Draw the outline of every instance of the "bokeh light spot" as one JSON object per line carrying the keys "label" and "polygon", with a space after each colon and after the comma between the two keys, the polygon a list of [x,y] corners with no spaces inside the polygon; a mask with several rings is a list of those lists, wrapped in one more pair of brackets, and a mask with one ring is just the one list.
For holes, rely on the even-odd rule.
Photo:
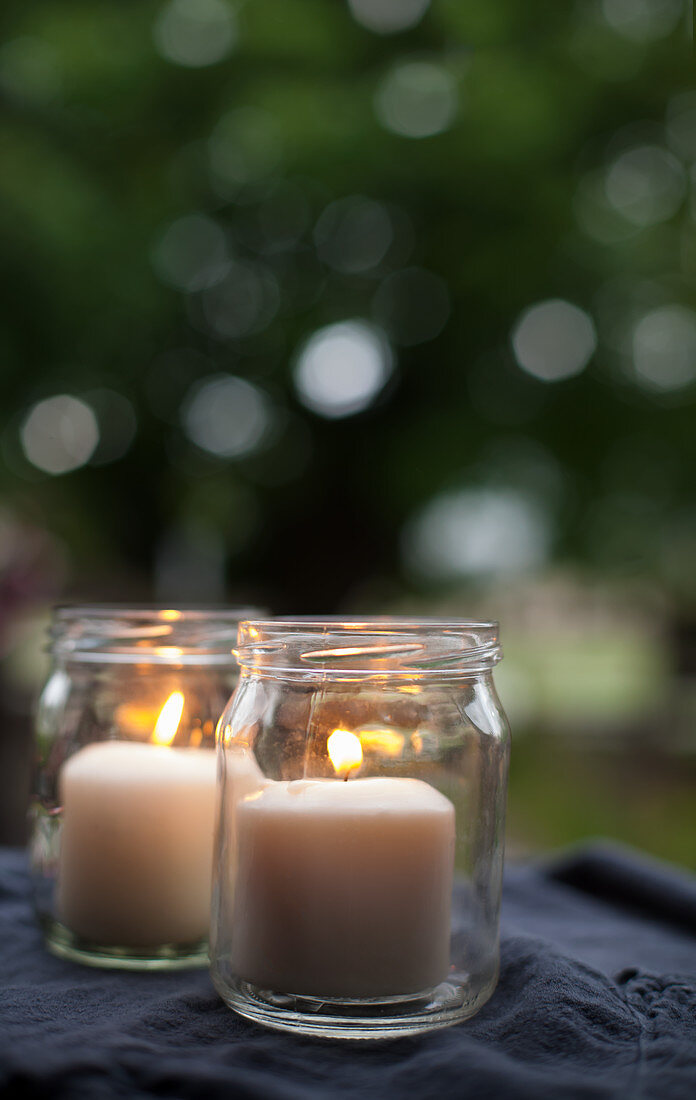
{"label": "bokeh light spot", "polygon": [[89,461],[99,442],[99,432],[97,420],[91,407],[82,400],[67,394],[60,394],[38,402],[30,411],[20,429],[21,442],[27,459],[36,467],[47,473],[54,475],[64,474],[80,467]]}
{"label": "bokeh light spot", "polygon": [[276,277],[268,270],[259,264],[243,263],[233,263],[224,279],[203,293],[203,312],[207,323],[217,336],[226,339],[239,338],[265,329],[278,309],[280,294]]}
{"label": "bokeh light spot", "polygon": [[416,573],[426,578],[451,581],[459,578],[521,573],[542,565],[547,558],[550,541],[549,521],[545,512],[534,500],[517,490],[502,488],[482,488],[445,493],[432,499],[405,528],[403,544],[406,560]]}
{"label": "bokeh light spot", "polygon": [[335,269],[348,274],[365,272],[377,266],[384,257],[393,240],[393,229],[387,208],[379,202],[359,196],[352,196],[332,203],[324,210],[315,227],[314,237],[320,259]]}
{"label": "bokeh light spot", "polygon": [[665,37],[675,29],[683,15],[683,0],[602,0],[602,12],[608,24],[625,38],[638,42],[645,42]]}
{"label": "bokeh light spot", "polygon": [[596,349],[596,336],[594,324],[589,315],[575,305],[560,299],[553,299],[532,306],[523,313],[513,329],[511,340],[515,357],[520,367],[535,377],[546,382],[560,381],[575,376],[583,370]]}
{"label": "bokeh light spot", "polygon": [[415,26],[422,19],[430,4],[430,0],[348,0],[349,7],[355,20],[367,29],[379,34],[387,34],[399,32]]}
{"label": "bokeh light spot", "polygon": [[282,145],[278,126],[272,115],[261,109],[253,107],[240,107],[223,116],[214,129],[209,142],[210,164],[214,183],[224,196],[234,196],[241,187],[256,184],[272,175],[282,157]]}
{"label": "bokeh light spot", "polygon": [[184,291],[195,291],[213,285],[224,277],[229,266],[224,230],[215,222],[203,214],[190,214],[179,219],[169,226],[154,248],[152,254],[153,266],[162,280]]}
{"label": "bokeh light spot", "polygon": [[681,164],[674,156],[661,146],[643,145],[625,151],[618,156],[608,168],[605,181],[606,197],[611,206],[620,213],[625,220],[638,227],[644,227],[665,221],[674,215],[683,201],[685,190],[684,172]]}
{"label": "bokeh light spot", "polygon": [[613,244],[628,240],[638,232],[638,227],[627,222],[624,218],[608,200],[606,192],[604,172],[597,170],[587,173],[580,179],[573,200],[575,214],[580,228],[586,235],[603,244]]}
{"label": "bokeh light spot", "polygon": [[412,138],[425,138],[441,133],[450,127],[456,115],[458,99],[455,80],[443,66],[427,61],[411,61],[397,64],[382,80],[375,95],[375,110],[379,121],[388,130],[402,136]]}
{"label": "bokeh light spot", "polygon": [[237,40],[236,18],[233,9],[222,0],[170,0],[158,15],[153,28],[154,41],[160,54],[168,60],[180,65],[193,68],[207,66],[218,62],[228,55]]}
{"label": "bokeh light spot", "polygon": [[395,342],[404,346],[412,346],[434,339],[444,328],[450,313],[450,301],[446,283],[438,276],[424,269],[413,267],[389,275],[380,285],[373,299],[374,316]]}
{"label": "bokeh light spot", "polygon": [[184,403],[183,414],[184,427],[189,437],[196,445],[214,455],[225,458],[240,458],[257,450],[263,441],[271,423],[271,412],[268,400],[264,393],[246,380],[230,375],[218,375],[203,380],[194,387]]}
{"label": "bokeh light spot", "polygon": [[667,106],[666,128],[667,140],[671,150],[685,161],[696,162],[696,92],[691,91],[674,97]]}
{"label": "bokeh light spot", "polygon": [[53,100],[60,94],[62,81],[56,52],[50,44],[40,39],[28,36],[19,36],[4,43],[0,48],[0,88],[10,95],[31,102],[41,103]]}
{"label": "bokeh light spot", "polygon": [[325,327],[312,335],[300,350],[294,370],[294,381],[299,398],[306,407],[327,418],[340,418],[352,415],[368,407],[379,394],[391,373],[393,364],[390,348],[381,331],[363,321],[352,320]]}
{"label": "bokeh light spot", "polygon": [[633,334],[633,362],[636,381],[647,389],[659,391],[673,391],[681,389],[696,381],[696,312],[686,307],[674,304],[660,307],[644,315],[635,327]]}

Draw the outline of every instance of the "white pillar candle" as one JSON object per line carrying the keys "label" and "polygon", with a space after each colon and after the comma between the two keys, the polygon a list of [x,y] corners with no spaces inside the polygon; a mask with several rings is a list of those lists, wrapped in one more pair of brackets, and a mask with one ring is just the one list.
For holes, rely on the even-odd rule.
{"label": "white pillar candle", "polygon": [[68,759],[60,774],[63,823],[58,881],[57,916],[70,930],[97,944],[142,948],[170,943],[194,943],[208,935],[215,808],[216,758],[213,749],[170,748],[146,743],[111,741],[89,745]]}
{"label": "white pillar candle", "polygon": [[449,966],[450,914],[455,839],[455,811],[450,801],[429,785],[416,779],[377,777],[347,780],[304,780],[274,783],[238,801],[235,817],[237,864],[231,933],[231,966],[238,976],[263,988],[284,993],[344,999],[402,995],[426,990],[446,978]]}

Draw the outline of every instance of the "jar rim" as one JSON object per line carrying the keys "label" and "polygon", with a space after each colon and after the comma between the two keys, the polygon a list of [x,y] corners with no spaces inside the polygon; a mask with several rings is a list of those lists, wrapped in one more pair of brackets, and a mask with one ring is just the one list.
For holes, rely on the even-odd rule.
{"label": "jar rim", "polygon": [[300,616],[241,621],[235,653],[242,667],[310,677],[322,676],[411,675],[461,676],[490,670],[502,658],[497,621],[488,620],[378,616],[337,617]]}
{"label": "jar rim", "polygon": [[103,663],[142,663],[163,665],[234,664],[233,650],[239,622],[258,610],[247,607],[214,607],[196,606],[175,608],[162,605],[98,604],[67,604],[55,606],[49,632],[49,647],[58,658],[71,661]]}
{"label": "jar rim", "polygon": [[111,619],[118,616],[144,620],[154,618],[163,621],[214,619],[221,621],[240,622],[258,610],[250,606],[246,606],[226,608],[213,605],[183,605],[177,608],[169,604],[137,604],[115,603],[83,604],[77,603],[55,604],[52,610],[55,618],[59,620],[74,620],[83,618],[91,620],[104,619]]}
{"label": "jar rim", "polygon": [[328,625],[332,629],[354,629],[366,627],[394,627],[393,632],[411,629],[415,630],[442,627],[457,629],[464,628],[499,629],[498,620],[485,620],[462,618],[377,615],[344,616],[340,615],[276,616],[260,619],[246,619],[239,626],[250,625],[259,628],[275,626],[307,629],[318,628],[323,629]]}

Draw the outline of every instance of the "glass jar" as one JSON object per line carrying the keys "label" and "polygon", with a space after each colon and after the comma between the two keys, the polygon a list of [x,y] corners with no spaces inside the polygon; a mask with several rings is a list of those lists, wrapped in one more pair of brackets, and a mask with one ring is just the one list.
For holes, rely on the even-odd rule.
{"label": "glass jar", "polygon": [[232,650],[243,611],[70,606],[55,609],[50,634],[52,669],[39,701],[36,722],[38,760],[30,850],[37,908],[47,945],[54,953],[94,965],[149,969],[206,963],[215,811],[215,726],[239,674]]}
{"label": "glass jar", "polygon": [[218,727],[220,801],[211,929],[212,979],[225,1002],[243,1016],[275,1028],[335,1038],[380,1038],[413,1034],[454,1023],[473,1015],[493,993],[500,967],[498,942],[509,731],[491,676],[500,655],[497,624],[480,622],[373,620],[300,620],[248,621],[239,626],[240,683]]}

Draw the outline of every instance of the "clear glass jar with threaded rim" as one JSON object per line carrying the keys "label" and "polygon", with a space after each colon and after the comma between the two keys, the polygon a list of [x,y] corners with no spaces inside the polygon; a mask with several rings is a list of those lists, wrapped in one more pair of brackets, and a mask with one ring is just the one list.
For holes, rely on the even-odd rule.
{"label": "clear glass jar with threaded rim", "polygon": [[212,978],[224,1001],[241,1015],[274,1028],[333,1038],[366,1039],[409,1035],[455,1023],[473,1015],[493,993],[499,970],[498,937],[509,742],[508,726],[491,675],[501,655],[497,624],[490,622],[370,618],[348,621],[332,619],[257,620],[241,623],[236,651],[241,669],[239,685],[218,726],[220,796],[211,927]]}
{"label": "clear glass jar with threaded rim", "polygon": [[239,622],[250,610],[76,605],[55,608],[49,633],[51,669],[36,709],[37,766],[33,801],[30,852],[37,913],[50,951],[90,965],[131,969],[166,969],[207,963],[216,785],[215,728],[226,701],[237,682],[238,666],[232,652]]}

